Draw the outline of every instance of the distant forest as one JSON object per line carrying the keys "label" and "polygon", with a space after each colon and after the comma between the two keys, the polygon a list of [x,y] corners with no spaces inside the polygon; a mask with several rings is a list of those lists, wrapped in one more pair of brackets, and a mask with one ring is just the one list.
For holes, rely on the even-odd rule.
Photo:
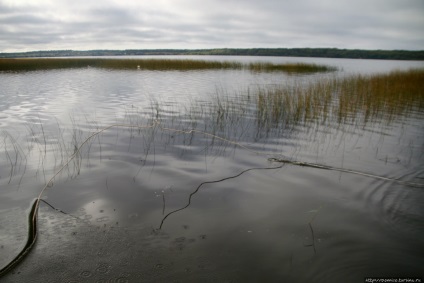
{"label": "distant forest", "polygon": [[59,57],[82,56],[120,56],[143,55],[221,55],[244,56],[277,56],[300,57],[344,58],[363,59],[378,59],[401,60],[424,60],[424,50],[417,51],[397,50],[371,50],[349,49],[325,48],[262,48],[240,49],[229,49],[225,48],[223,49],[147,49],[123,50],[100,50],[78,51],[71,50],[41,51],[22,52],[12,53],[0,53],[0,58],[17,58],[40,57]]}

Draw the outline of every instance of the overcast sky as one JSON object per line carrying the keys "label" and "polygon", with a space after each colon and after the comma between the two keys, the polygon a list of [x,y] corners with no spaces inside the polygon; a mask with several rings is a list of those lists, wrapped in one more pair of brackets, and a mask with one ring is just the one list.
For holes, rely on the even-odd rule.
{"label": "overcast sky", "polygon": [[104,49],[137,49],[176,48],[174,49],[281,47],[287,48],[302,47],[331,47],[353,49],[393,49],[424,50],[424,0],[244,0],[48,0],[0,0],[0,52],[70,49],[77,50]]}

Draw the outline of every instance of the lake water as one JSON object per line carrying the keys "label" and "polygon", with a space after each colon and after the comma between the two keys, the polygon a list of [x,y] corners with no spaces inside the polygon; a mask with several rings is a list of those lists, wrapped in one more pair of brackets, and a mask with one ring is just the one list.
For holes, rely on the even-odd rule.
{"label": "lake water", "polygon": [[[269,87],[306,85],[312,82],[357,74],[366,75],[424,67],[424,62],[272,57],[223,57],[193,56],[189,59],[215,60],[318,63],[338,67],[338,72],[309,75],[290,75],[279,72],[257,73],[244,70],[171,71],[109,70],[90,68],[8,73],[0,73],[0,123],[2,140],[0,147],[0,267],[5,266],[24,246],[27,235],[28,211],[32,202],[45,187],[43,198],[58,211],[44,203],[40,204],[37,244],[22,263],[2,278],[2,282],[363,282],[365,277],[422,277],[424,241],[424,190],[424,112],[418,109],[407,111],[393,120],[377,119],[366,122],[343,122],[332,120],[325,124],[301,123],[292,128],[274,126],[262,127],[257,115],[255,90]],[[270,157],[281,158],[329,166],[343,170],[328,170],[269,161]],[[380,178],[342,171],[346,169],[384,177]],[[50,179],[63,168],[50,184]]]}

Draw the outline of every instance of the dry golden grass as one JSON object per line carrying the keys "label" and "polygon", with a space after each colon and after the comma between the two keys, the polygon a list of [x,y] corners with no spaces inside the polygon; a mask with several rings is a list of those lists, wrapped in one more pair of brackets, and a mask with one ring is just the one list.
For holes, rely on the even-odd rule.
{"label": "dry golden grass", "polygon": [[364,124],[370,121],[385,121],[390,122],[406,113],[410,113],[424,108],[424,70],[397,71],[386,74],[380,74],[367,76],[357,75],[345,78],[336,78],[317,81],[306,86],[278,87],[257,90],[257,115],[258,123],[280,125],[278,124],[293,125],[311,122],[324,123],[330,118],[336,118],[339,123],[350,122],[357,123],[360,118]]}

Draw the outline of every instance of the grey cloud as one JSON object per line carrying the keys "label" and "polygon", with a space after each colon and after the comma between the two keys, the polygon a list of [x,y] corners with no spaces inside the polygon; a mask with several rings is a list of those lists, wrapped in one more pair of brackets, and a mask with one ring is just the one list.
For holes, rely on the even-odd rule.
{"label": "grey cloud", "polygon": [[29,14],[20,14],[18,15],[9,15],[1,17],[0,18],[0,24],[5,25],[15,25],[13,26],[20,25],[42,25],[51,24],[55,22],[53,20],[38,16]]}
{"label": "grey cloud", "polygon": [[[243,1],[233,0],[182,0],[177,3],[169,1],[166,6],[158,6],[153,4],[129,7],[125,0],[111,4],[105,1],[97,4],[84,5],[77,0],[62,6],[61,1],[54,2],[53,6],[43,7],[13,7],[5,5],[0,1],[0,50],[26,49],[57,49],[66,48],[79,49],[98,44],[111,49],[118,48],[157,48],[260,47],[327,47],[379,49],[424,49],[424,16],[424,0],[373,0],[341,1],[325,0],[318,1],[312,0],[247,0]],[[44,13],[44,7],[48,13]]]}
{"label": "grey cloud", "polygon": [[128,10],[120,8],[115,8],[111,7],[109,8],[106,7],[102,8],[98,8],[88,11],[85,16],[85,21],[90,22],[97,22],[118,25],[140,24],[143,22],[140,14],[135,13],[135,11]]}

